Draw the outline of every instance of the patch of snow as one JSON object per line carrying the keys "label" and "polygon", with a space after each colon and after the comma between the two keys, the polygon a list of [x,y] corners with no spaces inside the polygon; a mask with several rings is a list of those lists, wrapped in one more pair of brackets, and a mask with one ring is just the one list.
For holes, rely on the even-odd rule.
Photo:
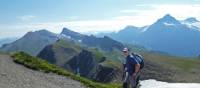
{"label": "patch of snow", "polygon": [[185,25],[189,28],[193,28],[194,26],[192,24],[188,23],[182,23]]}
{"label": "patch of snow", "polygon": [[145,32],[149,27],[150,26],[147,26],[143,28],[141,32]]}
{"label": "patch of snow", "polygon": [[200,83],[171,83],[165,82],[157,81],[153,79],[148,79],[150,80],[145,80],[141,81],[141,87],[139,88],[200,88]]}
{"label": "patch of snow", "polygon": [[164,25],[169,26],[174,26],[175,24],[165,22]]}
{"label": "patch of snow", "polygon": [[83,42],[81,41],[83,40],[78,40],[79,43]]}

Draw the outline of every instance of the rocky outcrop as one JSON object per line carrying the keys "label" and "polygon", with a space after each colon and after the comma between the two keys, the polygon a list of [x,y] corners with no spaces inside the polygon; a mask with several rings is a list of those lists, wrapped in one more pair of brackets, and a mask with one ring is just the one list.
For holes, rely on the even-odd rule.
{"label": "rocky outcrop", "polygon": [[82,75],[80,76],[84,76],[90,78],[92,75],[96,70],[98,64],[96,60],[95,59],[95,58],[92,54],[92,53],[86,50],[82,50],[82,52],[75,56],[70,60],[66,63],[65,67],[69,67],[69,68],[72,72]]}
{"label": "rocky outcrop", "polygon": [[96,70],[96,74],[94,74],[93,79],[97,80],[95,81],[105,82],[109,82],[113,80],[113,79],[116,75],[116,70],[113,68],[104,66],[99,64],[98,67],[97,72]]}
{"label": "rocky outcrop", "polygon": [[53,50],[53,45],[49,45],[47,46],[39,53],[37,57],[39,57],[53,64],[57,63],[56,62],[55,54]]}
{"label": "rocky outcrop", "polygon": [[55,64],[59,66],[64,67],[64,64],[68,62],[72,58],[80,52],[79,47],[73,44],[72,42],[64,40],[59,40],[55,43],[47,46],[36,56],[38,57],[48,61],[49,62]]}
{"label": "rocky outcrop", "polygon": [[98,59],[95,53],[94,55],[95,52],[89,51],[85,49],[80,48],[71,42],[69,41],[62,40],[58,40],[56,43],[46,46],[37,56],[53,64],[55,64],[68,70],[76,74],[80,74],[80,75],[88,78],[91,79],[102,82],[107,82],[111,81],[115,72],[114,68],[105,66],[100,63],[102,63],[107,62],[106,57],[102,56],[98,56]]}
{"label": "rocky outcrop", "polygon": [[66,63],[65,68],[67,68],[71,70],[73,72],[77,74],[81,74],[80,75],[97,81],[102,82],[108,82],[112,81],[115,75],[116,75],[116,71],[115,68],[104,66],[100,64],[104,62],[106,58],[105,57],[101,57],[103,58],[98,62],[94,55],[93,54],[93,53],[86,50],[82,50],[82,52],[75,56],[69,61]]}

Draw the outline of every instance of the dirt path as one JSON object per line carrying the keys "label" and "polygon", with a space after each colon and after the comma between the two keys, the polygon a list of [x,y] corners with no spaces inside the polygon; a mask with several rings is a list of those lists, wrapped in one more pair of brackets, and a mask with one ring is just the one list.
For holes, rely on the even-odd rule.
{"label": "dirt path", "polygon": [[69,78],[65,77],[50,73],[48,74],[41,72],[35,71],[27,68],[21,65],[14,63],[11,58],[7,55],[0,55],[0,88],[87,88],[82,84]]}

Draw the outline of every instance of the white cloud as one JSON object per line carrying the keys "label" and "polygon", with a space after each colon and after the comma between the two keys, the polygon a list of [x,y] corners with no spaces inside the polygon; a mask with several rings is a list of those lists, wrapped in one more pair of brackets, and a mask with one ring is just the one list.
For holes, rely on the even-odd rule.
{"label": "white cloud", "polygon": [[23,15],[25,16],[16,17],[18,18],[22,21],[26,21],[24,22],[29,21],[30,21],[36,18],[36,16],[32,15]]}
{"label": "white cloud", "polygon": [[67,18],[69,20],[77,20],[78,18],[78,16],[72,16]]}
{"label": "white cloud", "polygon": [[27,32],[29,31],[33,31],[42,29],[46,29],[50,31],[55,33],[59,33],[61,32],[63,27],[66,27],[74,31],[83,33],[92,34],[102,32],[106,32],[117,31],[121,28],[125,27],[127,25],[123,23],[125,22],[121,22],[117,20],[87,20],[83,21],[77,21],[61,22],[57,22],[39,23],[30,23],[13,25],[0,25],[0,30],[3,30],[4,34],[0,34],[0,36],[5,36],[7,35],[12,36],[16,36],[23,35]]}
{"label": "white cloud", "polygon": [[122,21],[117,20],[113,20],[114,19],[110,20],[94,20],[80,21],[76,21],[68,22],[64,23],[67,24],[65,25],[72,29],[75,29],[80,32],[84,33],[99,32],[104,32],[117,31],[121,28],[125,27],[126,25],[126,23]]}
{"label": "white cloud", "polygon": [[119,11],[122,13],[135,13],[140,11],[141,10],[131,9],[126,9],[124,10]]}

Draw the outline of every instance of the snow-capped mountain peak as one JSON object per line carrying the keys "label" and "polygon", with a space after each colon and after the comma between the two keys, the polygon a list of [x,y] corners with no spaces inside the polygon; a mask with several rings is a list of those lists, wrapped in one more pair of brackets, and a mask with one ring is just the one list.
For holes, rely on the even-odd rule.
{"label": "snow-capped mountain peak", "polygon": [[193,23],[200,22],[200,21],[199,21],[195,18],[193,17],[192,17],[185,19],[184,22],[191,23]]}
{"label": "snow-capped mountain peak", "polygon": [[158,20],[156,23],[160,23],[164,24],[168,23],[166,24],[175,24],[173,25],[178,24],[179,24],[181,23],[169,14],[168,14]]}
{"label": "snow-capped mountain peak", "polygon": [[190,28],[200,30],[200,21],[193,17],[191,17],[186,19],[182,21],[181,22],[181,23],[189,27]]}

